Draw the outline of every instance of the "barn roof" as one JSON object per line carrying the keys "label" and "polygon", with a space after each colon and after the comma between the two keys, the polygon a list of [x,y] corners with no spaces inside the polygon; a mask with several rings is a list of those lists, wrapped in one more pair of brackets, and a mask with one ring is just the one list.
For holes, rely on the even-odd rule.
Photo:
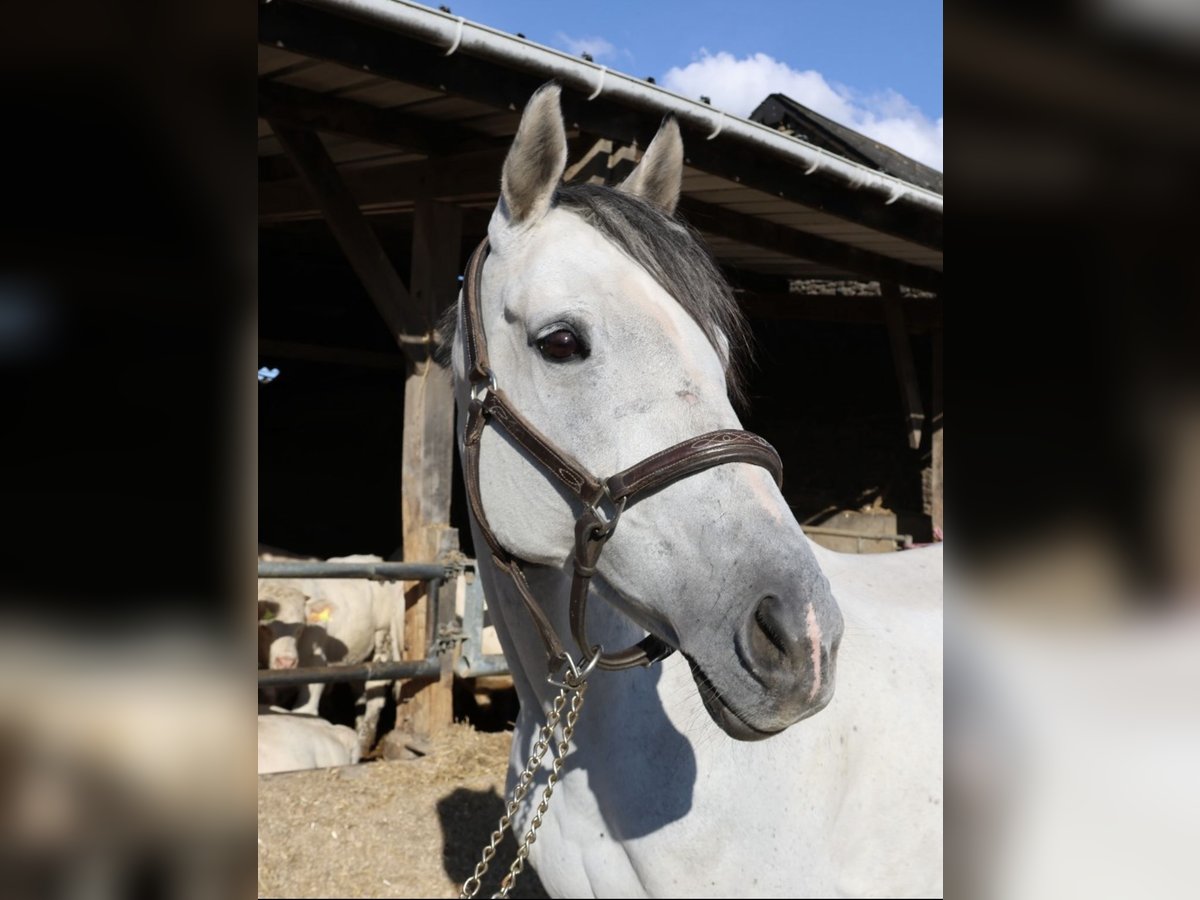
{"label": "barn roof", "polygon": [[863,163],[912,184],[927,188],[941,195],[943,191],[943,177],[942,173],[858,132],[844,126],[814,111],[781,93],[772,93],[750,115],[751,120],[791,134],[809,143],[832,151],[846,158]]}
{"label": "barn roof", "polygon": [[784,278],[864,276],[939,292],[942,272],[942,193],[918,173],[879,163],[844,135],[804,139],[720,110],[640,79],[450,14],[402,0],[279,0],[259,7],[259,218],[266,226],[320,217],[308,191],[286,162],[271,121],[316,130],[359,208],[370,216],[409,216],[418,195],[455,203],[469,212],[463,230],[481,232],[498,194],[500,165],[526,99],[547,79],[561,82],[574,164],[605,159],[610,167],[631,147],[645,147],[665,114],[673,113],[681,124],[687,156],[680,212],[704,234],[717,259],[731,270],[778,284]]}

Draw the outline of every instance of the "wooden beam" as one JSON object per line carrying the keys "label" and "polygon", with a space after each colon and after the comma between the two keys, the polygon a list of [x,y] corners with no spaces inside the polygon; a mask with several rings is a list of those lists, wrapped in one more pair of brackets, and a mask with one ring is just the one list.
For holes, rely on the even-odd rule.
{"label": "wooden beam", "polygon": [[[440,559],[458,550],[458,532],[449,525],[453,481],[454,397],[451,373],[428,358],[412,365],[406,382],[402,478],[403,555],[407,559]],[[457,297],[460,267],[462,217],[460,209],[425,198],[416,203],[412,249],[413,268],[411,282],[413,301],[425,324],[426,333],[431,333],[439,315]],[[397,718],[398,726],[415,735],[429,736],[452,722],[452,658],[443,660],[442,678],[433,683],[404,683]],[[407,596],[404,621],[405,659],[421,659],[426,654],[426,637],[433,629],[439,609],[422,585]]]}
{"label": "wooden beam", "polygon": [[405,335],[424,333],[421,319],[416,315],[406,289],[352,195],[343,183],[336,168],[317,135],[312,132],[295,129],[272,122],[272,127],[322,212],[329,227],[384,321],[393,339],[408,353],[413,349],[402,341]]}
{"label": "wooden beam", "polygon": [[930,512],[935,540],[942,540],[943,530],[943,352],[943,337],[940,328],[933,333],[933,358],[931,427],[932,435],[931,458],[931,507]]}
{"label": "wooden beam", "polygon": [[792,256],[829,265],[846,272],[867,275],[877,279],[890,279],[909,286],[937,292],[940,288],[942,275],[935,270],[869,251],[694,199],[685,195],[680,198],[679,213],[700,231]]}
{"label": "wooden beam", "polygon": [[[320,59],[330,60],[405,82],[475,100],[500,110],[520,110],[546,78],[534,72],[520,72],[460,53],[447,58],[443,48],[299,4],[270,4],[259,8],[259,42]],[[708,142],[706,130],[683,123],[686,155],[692,166],[722,177],[928,247],[941,249],[943,228],[940,212],[899,204],[888,206],[873,197],[867,202],[859,194],[820,170],[807,177],[795,163],[774,157],[758,148],[726,137]],[[564,84],[562,103],[568,125],[627,143],[647,144],[660,125],[662,114],[651,109],[637,110],[617,103],[603,95],[589,102],[590,86]]]}
{"label": "wooden beam", "polygon": [[915,451],[920,445],[924,416],[911,348],[904,320],[902,300],[898,285],[886,281],[881,287],[883,292],[882,301],[907,424],[908,445]]}
{"label": "wooden beam", "polygon": [[614,185],[625,179],[641,158],[641,151],[631,146],[597,135],[580,135],[581,139],[587,142],[583,155],[564,172],[563,181],[568,184],[587,182],[593,184]]}
{"label": "wooden beam", "polygon": [[504,148],[510,141],[502,140],[452,124],[311,91],[264,78],[258,81],[258,108],[260,117],[292,127],[340,134],[425,155],[446,155],[474,150]]}
{"label": "wooden beam", "polygon": [[[410,203],[383,210],[369,209],[361,210],[371,223],[382,242],[391,246],[392,235],[403,233],[405,244],[411,230],[415,203]],[[295,214],[261,219],[259,224],[264,228],[283,228],[288,234],[301,235],[305,226],[324,221],[320,211],[314,209]],[[473,238],[477,240],[485,235],[495,207],[483,207],[461,208],[462,210],[464,239]]]}
{"label": "wooden beam", "polygon": [[309,344],[289,341],[260,338],[258,342],[259,358],[287,359],[388,370],[405,370],[409,364],[402,353],[388,353],[352,348]]}
{"label": "wooden beam", "polygon": [[[913,287],[938,292],[941,288],[941,272],[831,240],[683,196],[678,211],[700,231],[829,266],[849,274],[860,274],[876,279],[891,279]],[[367,214],[409,210],[416,197],[469,200],[494,199],[499,193],[499,178],[505,151],[495,149],[428,161],[352,169],[341,172],[345,185],[359,207]],[[306,218],[316,214],[312,196],[297,179],[260,183],[259,188],[259,220],[266,222]],[[576,174],[577,178],[588,172],[610,178],[609,153],[596,151],[591,159],[594,172],[583,167]],[[572,153],[589,151],[586,139],[571,140]],[[622,156],[611,172],[623,172],[628,161]]]}
{"label": "wooden beam", "polygon": [[[799,320],[848,324],[887,325],[883,298],[879,296],[847,296],[831,294],[808,294],[784,292],[767,293],[743,291],[734,293],[746,314],[752,318],[772,320]],[[920,298],[902,297],[903,324],[909,334],[926,333],[942,325],[942,306],[939,298]]]}
{"label": "wooden beam", "polygon": [[723,275],[735,292],[740,291],[753,292],[761,294],[785,294],[789,292],[791,279],[786,275],[774,273],[754,272],[717,260],[719,266]]}
{"label": "wooden beam", "polygon": [[459,288],[460,260],[463,220],[463,213],[459,207],[431,199],[420,199],[415,203],[412,248],[412,296],[417,308],[425,318],[428,330],[432,330],[442,312],[456,301]]}
{"label": "wooden beam", "polygon": [[[415,162],[359,168],[350,166],[339,171],[349,193],[365,213],[411,209],[414,200],[424,197],[458,203],[476,201],[494,203],[499,194],[501,173],[506,150],[479,151]],[[260,221],[308,217],[318,209],[303,182],[297,178],[258,184]],[[569,140],[569,147],[577,147],[577,142]]]}
{"label": "wooden beam", "polygon": [[[685,194],[680,200],[679,213],[698,229],[709,234],[831,266],[849,273],[859,273],[878,278],[892,278],[908,285],[936,291],[941,275],[934,270],[771,222],[689,197]],[[580,135],[591,143],[582,157],[565,171],[564,180],[569,183],[579,181],[612,185],[626,178],[641,157],[641,151],[632,146],[596,135]]]}

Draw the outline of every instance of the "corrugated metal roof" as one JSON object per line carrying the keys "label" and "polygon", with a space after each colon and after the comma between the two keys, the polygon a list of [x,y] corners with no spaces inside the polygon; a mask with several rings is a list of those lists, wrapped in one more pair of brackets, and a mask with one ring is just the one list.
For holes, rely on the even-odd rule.
{"label": "corrugated metal roof", "polygon": [[783,94],[773,92],[751,113],[750,119],[797,136],[809,142],[872,166],[879,170],[942,194],[943,190],[943,174],[877,141],[821,115]]}
{"label": "corrugated metal roof", "polygon": [[[428,134],[428,143],[467,140],[480,151],[462,160],[489,169],[445,182],[440,198],[472,206],[488,206],[497,200],[502,153],[519,120],[518,101],[503,102],[551,73],[538,70],[536,53],[523,70],[493,61],[428,53],[416,38],[366,28],[360,21],[340,20],[300,4],[280,0],[260,9],[259,84],[300,88],[315,104],[394,117],[414,133]],[[742,141],[700,138],[684,127],[689,163],[683,180],[684,209],[705,211],[700,227],[720,262],[753,272],[799,277],[859,273],[879,277],[878,266],[896,266],[902,281],[936,289],[942,272],[941,213],[915,212],[881,202],[878,196],[811,177],[779,155],[764,151],[757,158]],[[391,184],[400,184],[405,167],[437,155],[398,145],[406,131],[384,143],[363,132],[348,135],[350,114],[338,126],[344,133],[322,129],[323,140],[363,208],[376,214],[392,214],[410,209],[410,197],[388,196],[388,171],[397,173]],[[269,222],[312,217],[313,205],[297,180],[286,177],[290,167],[270,163],[283,152],[267,124],[259,121],[259,153],[266,182],[260,190],[260,207]],[[586,118],[587,133],[571,130],[576,151],[599,135],[622,140],[632,130],[642,134],[644,123],[658,124],[648,110],[626,111],[617,100],[587,105],[564,85],[564,104],[569,120]],[[736,227],[746,216],[758,225],[748,230]]]}

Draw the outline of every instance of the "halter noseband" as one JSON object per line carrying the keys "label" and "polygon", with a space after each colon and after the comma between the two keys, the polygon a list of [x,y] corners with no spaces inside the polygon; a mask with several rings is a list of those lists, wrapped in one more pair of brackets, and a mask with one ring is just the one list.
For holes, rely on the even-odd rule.
{"label": "halter noseband", "polygon": [[[471,387],[464,441],[464,467],[469,505],[498,567],[513,580],[546,646],[551,679],[566,666],[578,682],[594,667],[613,670],[649,665],[668,656],[674,649],[652,634],[621,652],[607,653],[589,643],[586,631],[586,607],[590,582],[604,546],[613,533],[623,511],[643,497],[678,480],[727,462],[747,462],[767,469],[781,486],[783,465],[775,449],[761,437],[742,430],[718,430],[685,440],[603,480],[594,476],[570,454],[555,445],[510,404],[490,367],[479,305],[483,265],[490,250],[486,237],[469,260],[464,279],[463,310],[467,369]],[[532,595],[519,558],[504,548],[490,527],[481,502],[479,453],[482,433],[489,420],[502,428],[548,472],[584,504],[575,526],[574,571],[570,599],[570,628],[581,652],[581,663],[577,669],[545,613]]]}

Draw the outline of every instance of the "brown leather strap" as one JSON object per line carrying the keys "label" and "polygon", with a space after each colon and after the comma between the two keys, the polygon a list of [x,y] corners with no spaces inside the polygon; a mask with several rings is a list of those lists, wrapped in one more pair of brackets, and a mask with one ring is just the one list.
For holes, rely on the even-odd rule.
{"label": "brown leather strap", "polygon": [[480,487],[479,442],[466,442],[464,448],[464,472],[468,502],[473,515],[494,556],[499,560],[508,561],[512,558],[496,537],[489,523],[482,504]]}
{"label": "brown leather strap", "polygon": [[570,454],[554,445],[526,418],[515,411],[502,390],[496,389],[488,391],[482,402],[483,412],[494,421],[499,424],[548,471],[585,503],[595,503],[603,493],[603,484]]}
{"label": "brown leather strap", "polygon": [[[745,431],[724,430],[707,433],[672,446],[609,478],[607,482],[610,497],[623,509],[656,490],[711,467],[729,462],[744,462],[765,467],[780,485],[782,480],[782,464],[774,448],[762,438]],[[575,570],[570,601],[570,619],[573,636],[583,652],[589,657],[597,650],[589,641],[586,630],[586,608],[590,581],[602,550],[614,527],[601,522],[594,509],[588,508],[576,522]],[[621,652],[601,654],[596,666],[602,669],[615,670],[650,664],[670,654],[672,648],[653,634]]]}
{"label": "brown leather strap", "polygon": [[463,308],[462,312],[468,377],[473,384],[487,380],[491,377],[490,362],[487,354],[486,339],[482,329],[481,312],[478,307],[481,290],[483,264],[490,251],[489,239],[485,237],[471,256],[464,274]]}
{"label": "brown leather strap", "polygon": [[733,430],[719,430],[689,439],[659,452],[607,479],[608,492],[616,502],[626,498],[629,504],[635,503],[650,493],[685,477],[727,462],[745,462],[761,466],[770,472],[778,484],[782,487],[782,462],[773,447],[761,437],[745,431]]}
{"label": "brown leather strap", "polygon": [[558,674],[569,658],[552,624],[532,593],[520,564],[514,559],[506,562],[494,557],[494,560],[500,569],[508,574],[517,587],[521,597],[548,651],[548,671],[551,676]]}
{"label": "brown leather strap", "polygon": [[[572,634],[585,657],[589,659],[601,649],[590,643],[586,631],[586,611],[590,581],[604,545],[612,533],[612,525],[606,528],[592,509],[588,509],[577,519],[573,577],[569,611]],[[675,649],[651,633],[638,642],[619,652],[601,652],[595,663],[599,669],[618,670],[640,666],[648,666],[669,656]]]}

